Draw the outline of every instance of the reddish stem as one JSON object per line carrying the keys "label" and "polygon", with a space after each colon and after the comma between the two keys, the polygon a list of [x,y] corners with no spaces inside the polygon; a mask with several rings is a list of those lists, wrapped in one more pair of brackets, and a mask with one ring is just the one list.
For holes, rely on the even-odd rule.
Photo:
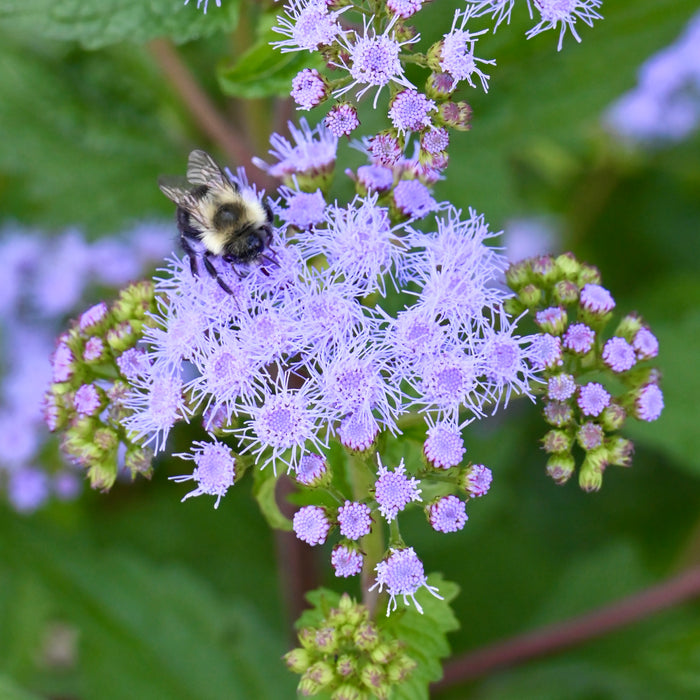
{"label": "reddish stem", "polygon": [[432,688],[437,691],[484,676],[497,669],[521,664],[529,660],[554,654],[571,647],[596,638],[657,612],[700,596],[700,566],[696,566],[665,582],[600,609],[561,623],[547,626],[465,654],[446,664],[443,679]]}

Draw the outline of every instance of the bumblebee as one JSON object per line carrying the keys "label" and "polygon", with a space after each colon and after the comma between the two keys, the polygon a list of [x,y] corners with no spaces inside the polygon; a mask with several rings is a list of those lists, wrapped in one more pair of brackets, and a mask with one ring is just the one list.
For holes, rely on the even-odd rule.
{"label": "bumblebee", "polygon": [[274,255],[265,254],[271,244],[273,215],[269,206],[261,201],[252,191],[242,191],[204,150],[193,150],[189,155],[186,182],[168,177],[159,178],[158,183],[162,192],[177,205],[176,217],[182,248],[189,258],[192,275],[198,276],[200,259],[206,270],[229,295],[234,293],[220,276],[211,258],[220,258],[231,265],[238,275],[237,265],[243,265],[261,260],[275,262]]}

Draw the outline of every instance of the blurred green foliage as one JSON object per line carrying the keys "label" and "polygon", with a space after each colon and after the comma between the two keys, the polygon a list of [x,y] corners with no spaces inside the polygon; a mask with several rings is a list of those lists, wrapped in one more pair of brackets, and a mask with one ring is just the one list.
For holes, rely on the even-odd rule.
{"label": "blurred green foliage", "polygon": [[[551,32],[526,42],[522,16],[478,44],[481,57],[496,57],[489,94],[468,93],[474,112],[473,131],[452,137],[450,170],[436,193],[462,207],[475,206],[498,231],[513,217],[553,213],[562,229],[561,246],[599,266],[621,309],[639,311],[659,336],[666,409],[658,423],[629,429],[638,449],[632,470],[608,470],[601,493],[585,495],[573,483],[560,488],[547,479],[537,441],[545,431],[535,408],[520,405],[467,431],[468,459],[490,465],[495,475],[492,493],[470,505],[468,526],[461,533],[438,536],[416,512],[401,525],[427,567],[462,588],[453,605],[462,628],[449,637],[457,653],[601,606],[660,580],[695,562],[700,545],[700,418],[698,233],[700,228],[700,137],[652,153],[626,151],[602,132],[599,118],[609,103],[634,84],[639,63],[674,39],[697,7],[697,0],[605,2],[605,20],[582,30],[582,45],[568,39],[559,55]],[[292,698],[296,680],[279,659],[293,643],[277,580],[273,539],[245,484],[236,487],[215,511],[205,498],[177,502],[184,492],[165,478],[182,470],[177,464],[159,464],[154,482],[122,487],[23,518],[0,506],[0,697],[125,698]],[[272,72],[267,93],[256,74],[256,96],[278,91],[289,54],[272,63],[260,46],[241,63],[222,36],[237,24],[237,4],[224,0],[221,11],[211,2],[207,16],[178,1],[1,0],[0,5],[0,202],[4,217],[51,230],[76,223],[92,238],[153,214],[172,216],[172,208],[154,185],[158,173],[180,171],[190,146],[209,146],[142,43],[163,34],[189,43],[183,50],[205,85],[212,85],[216,66],[201,59],[223,46],[221,82],[241,80],[246,59]],[[592,699],[696,698],[700,692],[700,605],[686,604],[570,651],[440,694],[445,698]],[[443,2],[427,5],[419,24],[427,39],[435,40],[450,21],[452,7]],[[380,121],[382,109],[361,113],[366,134]],[[341,158],[359,158],[342,143]],[[314,553],[323,567],[330,549]],[[350,191],[340,176],[337,192]],[[327,572],[327,586],[340,588]]]}

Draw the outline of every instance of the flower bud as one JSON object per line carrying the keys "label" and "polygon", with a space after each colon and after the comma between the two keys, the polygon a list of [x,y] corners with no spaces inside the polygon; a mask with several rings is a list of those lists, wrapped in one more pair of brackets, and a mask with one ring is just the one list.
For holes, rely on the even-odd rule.
{"label": "flower bud", "polygon": [[543,294],[542,290],[533,284],[528,284],[519,291],[518,298],[525,307],[532,309],[540,305],[543,299]]}
{"label": "flower bud", "polygon": [[580,270],[577,281],[581,288],[587,284],[594,284],[599,285],[601,282],[601,274],[597,267],[586,263],[580,263]]}
{"label": "flower bud", "polygon": [[600,416],[599,421],[604,430],[608,432],[616,431],[622,428],[627,418],[627,413],[623,407],[615,402],[611,402],[604,410]]}
{"label": "flower bud", "polygon": [[554,258],[549,255],[543,255],[532,258],[531,266],[533,273],[535,276],[535,283],[546,285],[554,282],[557,276],[557,269],[555,266]]}
{"label": "flower bud", "polygon": [[349,654],[341,654],[336,661],[336,671],[340,677],[346,678],[353,675],[357,669],[357,659]]}
{"label": "flower bud", "polygon": [[575,462],[572,454],[553,454],[547,461],[546,468],[546,472],[557,484],[562,485],[567,482],[573,473],[575,468]]}
{"label": "flower bud", "polygon": [[607,452],[606,447],[602,446],[597,449],[588,452],[579,471],[579,484],[582,489],[587,492],[599,491],[602,485],[603,472],[607,464]]}
{"label": "flower bud", "polygon": [[517,292],[530,282],[531,282],[532,278],[531,268],[528,260],[523,260],[511,264],[505,273],[506,282],[510,289]]}
{"label": "flower bud", "polygon": [[571,281],[563,280],[556,283],[553,288],[553,297],[556,302],[562,305],[570,305],[578,302],[579,296],[579,289],[578,285]]}
{"label": "flower bud", "polygon": [[551,454],[562,453],[567,453],[570,451],[572,444],[572,439],[568,432],[561,430],[550,430],[545,435],[542,441],[544,451]]}
{"label": "flower bud", "polygon": [[555,266],[559,277],[569,281],[576,281],[581,273],[581,264],[571,252],[567,252],[556,257],[555,262]]}
{"label": "flower bud", "polygon": [[362,667],[360,674],[360,679],[363,685],[380,698],[380,693],[386,692],[386,675],[382,666],[376,663],[367,663]]}
{"label": "flower bud", "polygon": [[470,123],[472,114],[472,109],[468,103],[462,101],[460,102],[446,102],[441,104],[435,117],[436,124],[441,125],[448,126],[458,131],[468,131],[471,127]]}
{"label": "flower bud", "polygon": [[317,661],[306,669],[300,682],[300,687],[306,681],[312,683],[316,688],[321,689],[332,683],[335,677],[334,670],[330,664],[323,661]]}
{"label": "flower bud", "polygon": [[607,439],[605,445],[608,452],[608,461],[610,465],[626,467],[631,467],[632,459],[634,452],[634,444],[631,440],[617,436]]}
{"label": "flower bud", "polygon": [[562,334],[565,330],[568,324],[568,317],[566,311],[561,307],[550,307],[536,313],[535,321],[539,328],[545,332],[557,336]]}
{"label": "flower bud", "polygon": [[456,91],[457,83],[452,76],[447,73],[441,72],[432,72],[426,81],[425,92],[428,97],[439,102],[447,100]]}
{"label": "flower bud", "polygon": [[311,663],[312,658],[308,650],[301,648],[295,648],[282,657],[288,668],[293,672],[300,674],[304,673]]}

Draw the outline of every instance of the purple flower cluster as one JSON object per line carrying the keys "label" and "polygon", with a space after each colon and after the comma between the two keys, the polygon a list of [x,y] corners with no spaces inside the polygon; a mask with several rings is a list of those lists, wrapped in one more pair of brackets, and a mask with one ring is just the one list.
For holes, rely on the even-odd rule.
{"label": "purple flower cluster", "polygon": [[[512,312],[530,308],[541,331],[539,358],[547,383],[543,416],[552,429],[543,438],[543,448],[549,455],[547,471],[559,484],[567,481],[574,473],[575,461],[570,449],[577,443],[586,453],[579,474],[580,485],[587,490],[597,490],[602,485],[602,471],[609,465],[630,466],[633,449],[632,443],[616,435],[629,414],[642,421],[655,421],[663,410],[663,395],[659,385],[659,373],[648,364],[658,355],[658,340],[641,318],[635,314],[624,316],[611,337],[604,337],[604,331],[615,308],[615,301],[609,291],[600,285],[600,274],[595,268],[579,263],[570,253],[558,257],[544,256],[531,258],[511,266],[505,277],[518,296],[506,304]],[[597,377],[587,376],[596,371]]]}
{"label": "purple flower cluster", "polygon": [[[53,442],[47,449],[44,420],[51,421],[54,409],[50,406],[41,407],[43,396],[49,383],[67,381],[71,372],[72,355],[67,346],[60,344],[56,347],[54,339],[67,313],[73,310],[95,286],[119,286],[138,276],[146,269],[153,267],[170,249],[172,237],[167,226],[156,222],[140,224],[124,234],[90,242],[77,230],[71,229],[52,236],[14,226],[7,226],[0,231],[0,256],[3,261],[3,272],[0,278],[0,324],[3,341],[0,351],[3,370],[0,386],[0,482],[7,483],[7,496],[13,507],[22,512],[37,510],[48,498],[71,499],[81,490],[81,479],[72,468],[61,460]],[[81,416],[91,416],[105,405],[101,387],[87,382],[76,395],[76,409]],[[96,363],[102,355],[101,341],[96,339],[84,348],[86,361]],[[87,330],[99,323],[105,305],[96,305],[90,315],[83,315],[82,322]],[[50,455],[51,469],[47,471],[39,468],[37,459],[41,450]],[[53,349],[53,365],[48,361]]]}

